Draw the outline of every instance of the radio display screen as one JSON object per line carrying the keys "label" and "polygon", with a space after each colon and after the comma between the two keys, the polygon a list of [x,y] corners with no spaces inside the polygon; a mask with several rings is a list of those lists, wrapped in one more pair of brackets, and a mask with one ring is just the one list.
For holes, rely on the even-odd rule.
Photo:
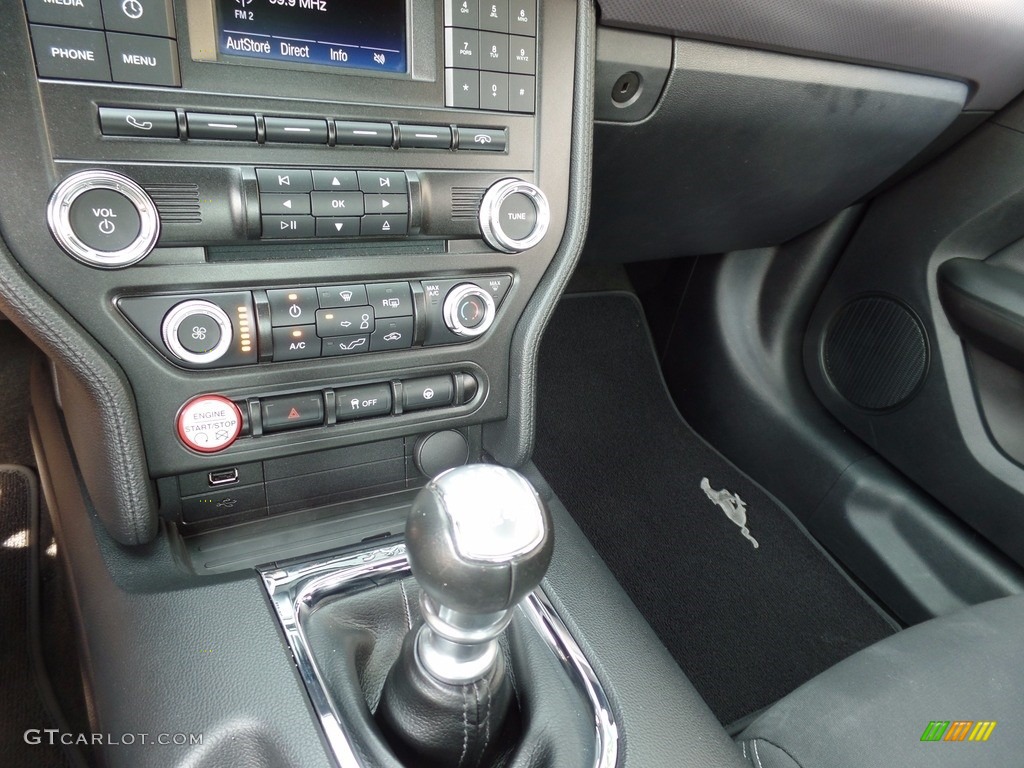
{"label": "radio display screen", "polygon": [[218,21],[218,44],[221,55],[247,57],[296,64],[374,70],[392,73],[407,72],[406,29],[406,0],[216,0]]}

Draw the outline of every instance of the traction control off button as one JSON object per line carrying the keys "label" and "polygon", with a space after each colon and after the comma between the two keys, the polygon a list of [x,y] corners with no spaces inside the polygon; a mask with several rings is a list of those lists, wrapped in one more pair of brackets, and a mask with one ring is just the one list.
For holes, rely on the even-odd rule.
{"label": "traction control off button", "polygon": [[240,410],[231,400],[219,395],[203,395],[188,401],[179,412],[177,420],[177,430],[179,438],[189,448],[200,453],[214,453],[226,449],[236,441],[242,430],[242,418]]}

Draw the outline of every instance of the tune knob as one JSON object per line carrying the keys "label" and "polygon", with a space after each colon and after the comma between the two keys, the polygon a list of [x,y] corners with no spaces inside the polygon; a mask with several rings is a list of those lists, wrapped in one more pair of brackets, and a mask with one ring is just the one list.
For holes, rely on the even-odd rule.
{"label": "tune knob", "polygon": [[442,312],[445,323],[449,330],[460,336],[471,337],[480,336],[488,330],[493,323],[496,309],[493,298],[487,291],[472,283],[463,283],[452,288],[445,299]]}
{"label": "tune knob", "polygon": [[181,360],[198,364],[212,363],[221,358],[230,348],[233,334],[231,320],[223,309],[212,302],[201,300],[189,300],[176,305],[164,317],[161,329],[162,338],[168,350]]}
{"label": "tune knob", "polygon": [[498,181],[488,189],[483,198],[479,212],[479,222],[484,239],[492,248],[508,253],[516,253],[535,246],[545,236],[550,220],[550,209],[544,193],[534,184],[518,179],[511,178]]}
{"label": "tune knob", "polygon": [[156,206],[144,189],[131,179],[111,171],[89,170],[70,175],[52,193],[47,209],[48,226],[55,241],[72,257],[91,266],[110,269],[128,266],[142,260],[151,252],[159,237],[160,222]]}

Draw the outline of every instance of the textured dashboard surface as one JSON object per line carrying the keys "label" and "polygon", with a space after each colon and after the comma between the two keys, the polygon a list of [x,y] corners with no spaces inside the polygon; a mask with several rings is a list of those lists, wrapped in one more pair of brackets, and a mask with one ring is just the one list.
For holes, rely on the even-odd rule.
{"label": "textured dashboard surface", "polygon": [[981,110],[999,109],[1024,88],[1024,3],[1016,0],[771,0],[602,0],[601,24],[646,30],[704,39],[954,77],[970,84],[971,90],[967,108]]}

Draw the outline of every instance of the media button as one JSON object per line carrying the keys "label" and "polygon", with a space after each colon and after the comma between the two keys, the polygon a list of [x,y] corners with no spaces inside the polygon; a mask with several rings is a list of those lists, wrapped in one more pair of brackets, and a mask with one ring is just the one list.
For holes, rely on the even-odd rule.
{"label": "media button", "polygon": [[358,171],[359,188],[362,192],[367,193],[387,194],[392,193],[405,193],[407,189],[406,174],[401,171]]}
{"label": "media button", "polygon": [[117,136],[151,138],[178,138],[177,114],[173,111],[153,110],[136,110],[99,107],[99,117],[101,132],[107,136]]}
{"label": "media button", "polygon": [[262,193],[273,192],[296,193],[303,193],[310,192],[313,188],[313,184],[310,171],[303,169],[268,169],[258,168],[256,171],[259,188]]}
{"label": "media button", "polygon": [[346,191],[359,189],[356,171],[312,170],[312,177],[313,189],[320,191]]}
{"label": "media button", "polygon": [[302,215],[293,216],[273,215],[263,215],[262,220],[262,238],[278,239],[287,238],[311,238],[315,236],[315,221],[312,216]]}
{"label": "media button", "polygon": [[336,132],[336,143],[340,145],[374,146],[385,147],[391,147],[393,140],[393,131],[390,123],[359,122],[335,120]]}
{"label": "media button", "polygon": [[[103,22],[100,0],[76,0],[72,2],[53,2],[53,0],[26,0],[25,4],[29,21],[39,24],[52,24],[58,26],[103,29]],[[33,38],[37,30],[33,29]]]}

